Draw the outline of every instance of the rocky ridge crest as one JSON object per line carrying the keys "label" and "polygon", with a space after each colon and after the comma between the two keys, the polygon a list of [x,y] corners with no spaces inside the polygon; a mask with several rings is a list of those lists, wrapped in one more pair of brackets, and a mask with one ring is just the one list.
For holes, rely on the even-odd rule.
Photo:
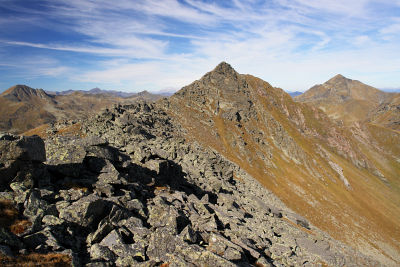
{"label": "rocky ridge crest", "polygon": [[[31,221],[32,225],[17,235],[3,228],[0,234],[1,253],[8,255],[9,263],[18,253],[41,252],[45,253],[54,252],[69,255],[73,266],[158,266],[164,262],[172,266],[308,266],[319,264],[338,266],[380,265],[379,263],[331,238],[288,208],[276,197],[262,186],[243,169],[214,150],[186,140],[181,125],[156,105],[141,102],[133,105],[118,105],[99,114],[82,123],[82,133],[66,136],[51,135],[45,140],[46,156],[40,137],[31,137],[26,141],[10,135],[4,135],[0,141],[1,146],[18,147],[20,152],[9,150],[12,156],[1,156],[2,168],[9,168],[5,161],[27,160],[37,165],[33,168],[17,168],[9,175],[1,197],[15,203],[23,216]],[[29,152],[34,150],[36,156]]]}

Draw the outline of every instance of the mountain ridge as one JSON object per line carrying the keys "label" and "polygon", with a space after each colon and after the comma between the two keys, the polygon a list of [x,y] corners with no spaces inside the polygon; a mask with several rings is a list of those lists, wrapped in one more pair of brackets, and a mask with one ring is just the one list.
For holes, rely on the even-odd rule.
{"label": "mountain ridge", "polygon": [[[385,92],[356,80],[351,80],[341,75],[337,75],[323,84],[313,86],[301,95],[294,98],[297,102],[308,103],[322,109],[332,118],[342,120],[346,125],[350,125],[355,122],[367,122],[376,123],[391,129],[400,130],[399,123],[400,115],[395,108],[390,108],[390,106],[397,106],[395,102],[398,94]],[[387,112],[382,112],[385,110],[390,110]]]}
{"label": "mountain ridge", "polygon": [[[381,195],[385,200],[385,208],[388,212],[393,204],[384,195],[390,195],[399,201],[399,197],[395,193],[400,183],[397,178],[400,174],[391,167],[394,154],[386,155],[383,161],[378,163],[371,153],[375,153],[375,148],[354,138],[350,130],[338,124],[319,109],[294,102],[290,96],[281,89],[272,87],[269,83],[250,75],[237,74],[227,63],[221,63],[212,71],[206,74],[202,78],[183,88],[171,97],[164,103],[167,113],[179,121],[187,132],[188,138],[214,149],[243,168],[297,212],[303,215],[336,238],[349,243],[352,237],[343,235],[343,229],[325,218],[326,212],[342,221],[341,223],[358,235],[363,245],[363,251],[370,251],[374,249],[366,243],[371,228],[368,224],[380,225],[381,208],[374,207],[373,215],[355,203],[368,203],[373,194]],[[365,220],[362,227],[358,229],[351,220],[340,219],[345,209],[347,214],[356,214]],[[388,225],[382,241],[391,239],[390,233],[396,228],[395,217]],[[377,187],[371,191],[371,184],[362,182],[363,179],[368,179]],[[380,141],[372,138],[369,132],[360,131],[371,140]],[[319,205],[325,214],[316,210],[315,205]],[[341,203],[341,209],[331,203]],[[386,182],[392,185],[393,189],[387,188]],[[364,192],[367,187],[369,193],[367,198]],[[397,246],[395,241],[390,241],[392,246]],[[277,177],[286,177],[284,182]],[[305,195],[315,200],[310,202]],[[354,203],[349,203],[348,198],[353,199]],[[364,146],[368,147],[368,153],[364,150]],[[399,141],[399,135],[394,137]],[[335,78],[344,80],[339,76]]]}
{"label": "mountain ridge", "polygon": [[[225,61],[199,79],[184,87],[168,99],[161,99],[153,104],[142,102],[130,105],[118,105],[105,109],[96,115],[81,118],[67,123],[63,121],[50,124],[45,128],[47,162],[67,181],[73,176],[76,183],[81,176],[68,168],[69,164],[85,171],[100,173],[101,181],[87,185],[88,191],[98,190],[102,200],[121,196],[126,188],[120,185],[120,181],[136,188],[139,180],[143,187],[135,192],[145,192],[155,186],[162,186],[163,197],[171,200],[169,206],[162,206],[168,217],[175,218],[193,204],[200,213],[200,217],[188,217],[196,231],[201,234],[204,242],[213,249],[208,236],[198,223],[215,228],[218,234],[236,240],[236,229],[241,229],[240,235],[249,241],[238,241],[241,248],[246,247],[246,257],[238,255],[238,259],[255,264],[260,255],[270,263],[300,265],[306,263],[319,264],[318,258],[328,265],[379,265],[366,260],[372,258],[384,265],[395,265],[400,262],[398,230],[400,223],[400,135],[395,131],[369,123],[358,122],[349,127],[330,117],[322,110],[313,105],[295,102],[289,94],[252,75],[238,73]],[[153,215],[147,219],[153,230],[166,225],[174,226],[180,224],[151,218],[159,218],[152,202],[165,203],[153,196],[147,196],[151,203],[139,200]],[[319,238],[314,226],[369,257],[343,255],[348,249],[336,250],[336,245],[324,234]],[[139,260],[155,259],[159,263],[154,242],[159,239],[160,228],[146,240],[147,252],[141,252],[145,257]],[[210,209],[198,208],[189,193],[196,194],[216,215],[209,217]],[[215,204],[220,197],[224,207],[233,207],[234,217],[229,217],[231,208],[222,212]],[[183,189],[178,197],[185,208],[180,210],[175,198],[169,195]],[[270,217],[280,220],[267,234],[263,233],[269,227]],[[236,210],[244,209],[244,219],[236,224]],[[286,222],[300,230],[293,238]],[[98,169],[98,160],[109,162],[102,170]],[[268,197],[275,195],[283,204],[278,204]],[[227,204],[233,194],[237,205]],[[219,255],[225,259],[232,256],[221,251]],[[61,219],[77,220],[64,213]],[[162,232],[174,244],[179,241]],[[253,184],[261,185],[267,190],[256,189]],[[198,195],[202,190],[209,192],[208,196]],[[188,181],[196,183],[196,189],[188,185]],[[112,253],[118,253],[117,249],[110,245]],[[134,173],[136,181],[131,185],[131,178]],[[316,252],[318,256],[303,260]],[[341,77],[335,77],[345,83],[349,82]],[[172,213],[168,213],[173,202],[174,207]],[[104,140],[90,139],[101,136]],[[181,255],[178,249],[173,256]],[[199,255],[205,252],[199,247]],[[149,177],[139,175],[147,172]],[[175,263],[176,258],[167,258]],[[30,135],[42,132],[32,131]],[[90,138],[82,140],[82,135]]]}

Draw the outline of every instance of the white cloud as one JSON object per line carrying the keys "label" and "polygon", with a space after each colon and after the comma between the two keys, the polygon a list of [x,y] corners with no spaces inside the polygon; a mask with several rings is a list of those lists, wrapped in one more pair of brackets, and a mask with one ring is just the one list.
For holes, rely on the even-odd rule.
{"label": "white cloud", "polygon": [[[0,40],[4,44],[86,54],[93,57],[92,68],[66,67],[59,62],[50,68],[43,66],[42,75],[55,75],[66,74],[70,80],[84,82],[96,82],[111,85],[127,85],[144,89],[157,89],[169,87],[180,87],[198,78],[221,61],[228,61],[241,72],[252,73],[270,81],[275,85],[293,90],[306,89],[311,84],[304,81],[321,82],[340,71],[371,79],[374,72],[393,73],[399,69],[399,63],[395,57],[400,49],[397,43],[400,26],[399,18],[386,18],[384,13],[377,13],[370,7],[376,0],[333,1],[327,0],[280,0],[268,1],[234,0],[231,7],[223,6],[220,1],[206,2],[197,0],[133,1],[125,0],[113,1],[99,0],[95,1],[83,0],[47,0],[47,11],[33,10],[23,7],[21,12],[32,15],[32,20],[46,28],[46,22],[60,32],[71,32],[83,36],[79,41],[36,42],[31,40]],[[14,11],[18,13],[18,6],[11,1],[6,1]],[[385,5],[394,6],[392,2],[385,0]],[[383,81],[381,75],[376,75],[377,80]],[[0,25],[6,20],[0,17]]]}

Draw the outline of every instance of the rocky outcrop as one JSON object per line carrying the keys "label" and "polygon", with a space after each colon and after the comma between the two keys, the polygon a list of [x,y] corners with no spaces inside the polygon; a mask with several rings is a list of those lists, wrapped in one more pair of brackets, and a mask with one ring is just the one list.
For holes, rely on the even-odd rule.
{"label": "rocky outcrop", "polygon": [[0,134],[0,188],[4,189],[14,179],[18,180],[20,176],[26,175],[27,172],[31,172],[34,167],[46,160],[45,148],[43,140],[39,136],[23,137],[6,134]]}
{"label": "rocky outcrop", "polygon": [[[165,262],[172,266],[305,266],[323,263],[333,266],[374,265],[378,263],[334,240],[288,208],[237,165],[213,150],[204,148],[195,143],[187,143],[182,137],[178,126],[161,110],[150,104],[141,103],[127,106],[115,106],[84,123],[86,138],[53,136],[46,140],[47,162],[34,166],[42,175],[19,177],[16,183],[13,179],[3,182],[8,185],[3,194],[12,194],[22,214],[32,222],[31,226],[17,236],[2,228],[0,243],[4,251],[10,251],[17,256],[19,252],[54,252],[70,255],[75,266],[156,266]],[[0,141],[2,146],[15,142],[30,143],[20,148],[26,152],[9,153],[6,159],[42,161],[45,157],[33,151],[43,151],[43,142],[38,138],[27,139],[9,136]]]}

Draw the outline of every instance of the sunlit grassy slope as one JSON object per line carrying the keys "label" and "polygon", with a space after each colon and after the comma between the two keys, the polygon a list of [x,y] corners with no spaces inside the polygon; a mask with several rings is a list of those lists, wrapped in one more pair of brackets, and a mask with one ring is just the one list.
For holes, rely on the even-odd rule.
{"label": "sunlit grassy slope", "polygon": [[[327,232],[334,237],[388,264],[400,263],[400,188],[399,184],[400,172],[399,148],[400,136],[395,132],[380,131],[375,125],[359,126],[364,139],[355,137],[355,133],[349,129],[338,125],[319,109],[303,104],[294,102],[288,94],[251,75],[240,75],[234,72],[217,67],[214,71],[207,74],[201,79],[184,88],[171,98],[168,110],[186,129],[188,138],[217,150],[244,169],[266,187],[272,191],[292,209],[308,218],[313,224]],[[340,172],[350,185],[346,187]],[[331,166],[339,166],[336,170]]]}

